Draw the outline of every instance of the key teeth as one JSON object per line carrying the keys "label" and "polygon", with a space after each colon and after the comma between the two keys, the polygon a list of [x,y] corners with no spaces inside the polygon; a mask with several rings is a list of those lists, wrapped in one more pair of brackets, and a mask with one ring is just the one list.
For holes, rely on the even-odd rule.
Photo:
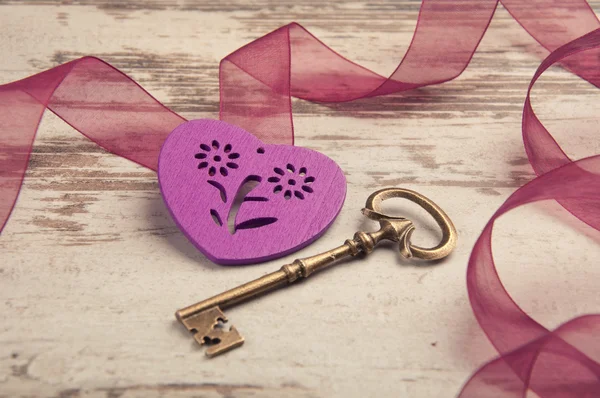
{"label": "key teeth", "polygon": [[180,320],[189,331],[193,333],[193,337],[198,344],[202,346],[207,345],[206,354],[209,357],[214,357],[242,345],[244,340],[235,327],[231,326],[229,330],[216,327],[220,321],[226,324],[227,318],[218,307],[213,307],[201,312]]}
{"label": "key teeth", "polygon": [[220,341],[214,345],[207,348],[205,354],[211,358],[241,346],[244,342],[244,339],[233,325],[228,331],[219,331],[220,337],[218,337]]}

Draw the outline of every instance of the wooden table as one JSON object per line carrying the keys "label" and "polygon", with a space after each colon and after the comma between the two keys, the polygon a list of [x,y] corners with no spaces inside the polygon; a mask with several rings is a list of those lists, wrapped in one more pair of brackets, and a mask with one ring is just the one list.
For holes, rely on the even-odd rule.
{"label": "wooden table", "polygon": [[[50,113],[44,115],[21,195],[0,242],[0,397],[446,397],[455,395],[471,373],[495,353],[472,316],[465,285],[465,270],[470,250],[488,218],[512,192],[533,177],[520,140],[521,111],[527,85],[545,53],[501,7],[466,72],[453,82],[403,94],[331,106],[294,101],[297,144],[321,151],[340,163],[348,179],[348,197],[339,218],[319,241],[286,259],[248,267],[221,267],[208,262],[179,232],[162,203],[154,173],[102,150]],[[88,54],[97,55],[129,74],[165,104],[188,118],[216,117],[218,106],[218,61],[246,43],[292,20],[300,23],[343,55],[383,74],[391,73],[409,44],[420,2],[268,0],[186,1],[5,1],[0,1],[0,82],[9,82]],[[247,339],[243,348],[209,361],[173,317],[174,310],[275,269],[288,260],[330,248],[361,228],[376,228],[358,213],[370,191],[389,185],[419,190],[439,203],[455,221],[460,235],[459,247],[450,259],[434,266],[416,266],[399,258],[392,248],[322,273],[309,282],[283,290],[228,311],[231,320]],[[521,208],[498,221],[493,245],[501,278],[518,303],[542,323],[552,328],[578,314],[598,311],[598,234],[577,221],[553,202]],[[534,103],[540,117],[574,158],[600,153],[597,129],[598,90],[557,68],[546,74],[535,90]],[[388,208],[413,217],[420,226],[414,241],[429,243],[438,238],[433,223],[414,208],[398,202]]]}

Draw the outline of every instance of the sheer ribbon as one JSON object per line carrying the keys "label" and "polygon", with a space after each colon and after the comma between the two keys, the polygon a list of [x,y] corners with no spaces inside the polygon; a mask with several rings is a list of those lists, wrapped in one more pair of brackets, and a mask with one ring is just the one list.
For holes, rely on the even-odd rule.
{"label": "sheer ribbon", "polygon": [[[241,48],[223,59],[220,65],[220,118],[242,127],[269,143],[293,143],[291,97],[320,102],[341,102],[393,93],[447,81],[459,76],[468,64],[490,22],[498,0],[423,0],[413,40],[406,54],[392,76],[385,77],[353,63],[333,51],[297,23],[287,25]],[[515,207],[538,200],[555,199],[576,217],[596,229],[600,229],[600,155],[572,163],[533,113],[528,92],[523,115],[523,138],[528,158],[538,177],[515,192],[489,221],[474,248],[468,265],[467,280],[469,295],[476,319],[501,356],[479,369],[463,388],[460,397],[524,397],[529,389],[544,397],[600,396],[600,344],[592,338],[600,329],[600,315],[588,315],[571,320],[551,332],[522,311],[505,290],[496,272],[491,250],[491,234],[495,219]],[[155,170],[160,147],[167,135],[185,119],[168,109],[127,76],[103,61],[92,57],[84,57],[19,81],[0,86],[0,230],[4,227],[18,196],[39,122],[46,108],[105,149]],[[504,7],[543,47],[552,52],[536,72],[529,89],[547,68],[557,62],[600,89],[600,33],[598,20],[585,0],[502,0]]]}

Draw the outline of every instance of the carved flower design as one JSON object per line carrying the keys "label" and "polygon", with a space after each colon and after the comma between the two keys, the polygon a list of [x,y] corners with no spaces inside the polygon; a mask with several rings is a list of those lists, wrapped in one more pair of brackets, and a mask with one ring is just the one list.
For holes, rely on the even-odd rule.
{"label": "carved flower design", "polygon": [[273,193],[278,194],[282,192],[285,199],[288,200],[294,197],[301,200],[305,199],[306,195],[313,193],[313,189],[310,185],[315,181],[315,178],[311,176],[307,176],[307,171],[306,167],[302,167],[296,171],[296,168],[291,164],[287,164],[286,168],[287,172],[277,166],[272,171],[276,174],[266,179],[270,183],[275,184],[273,191]]}
{"label": "carved flower design", "polygon": [[240,155],[241,154],[232,151],[232,144],[227,144],[221,149],[218,140],[213,140],[210,146],[204,143],[200,145],[202,152],[195,154],[195,158],[201,160],[198,166],[198,169],[207,169],[209,176],[214,176],[218,171],[222,176],[226,177],[229,173],[228,169],[236,169],[240,166],[236,162]]}

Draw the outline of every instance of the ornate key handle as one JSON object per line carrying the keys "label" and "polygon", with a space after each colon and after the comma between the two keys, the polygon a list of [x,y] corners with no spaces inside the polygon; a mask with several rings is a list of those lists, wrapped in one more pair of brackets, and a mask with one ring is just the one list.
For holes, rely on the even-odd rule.
{"label": "ornate key handle", "polygon": [[[440,259],[449,255],[451,251],[455,248],[457,240],[457,232],[452,222],[442,209],[432,201],[426,197],[414,191],[401,188],[387,188],[375,192],[369,196],[366,202],[365,208],[362,209],[362,213],[369,218],[380,222],[381,231],[386,232],[381,239],[386,239],[399,242],[399,246],[400,252],[404,257],[409,258],[413,257],[430,261]],[[412,245],[410,241],[411,234],[414,230],[412,223],[404,218],[385,215],[381,211],[381,203],[386,200],[393,198],[403,198],[411,201],[417,204],[427,211],[436,221],[442,232],[442,239],[438,245],[432,248],[427,249]],[[409,228],[406,223],[410,224]]]}
{"label": "ornate key handle", "polygon": [[[371,253],[381,240],[390,240],[399,243],[400,253],[407,258],[413,257],[425,260],[436,260],[447,256],[456,245],[457,235],[456,229],[446,214],[432,201],[416,192],[400,188],[386,188],[370,195],[362,212],[368,217],[379,222],[381,228],[374,232],[357,232],[352,239],[346,240],[343,245],[323,253],[302,259],[296,259],[290,264],[283,265],[279,270],[210,298],[177,311],[175,317],[187,327],[199,344],[208,346],[206,354],[212,357],[242,345],[244,340],[235,327],[227,330],[221,326],[227,320],[221,309],[229,307],[256,296],[292,283],[328,266],[345,257]],[[404,198],[421,206],[435,219],[442,231],[442,241],[435,247],[427,249],[412,245],[410,241],[411,235],[415,228],[412,222],[404,218],[385,215],[381,211],[381,202],[391,198]]]}

